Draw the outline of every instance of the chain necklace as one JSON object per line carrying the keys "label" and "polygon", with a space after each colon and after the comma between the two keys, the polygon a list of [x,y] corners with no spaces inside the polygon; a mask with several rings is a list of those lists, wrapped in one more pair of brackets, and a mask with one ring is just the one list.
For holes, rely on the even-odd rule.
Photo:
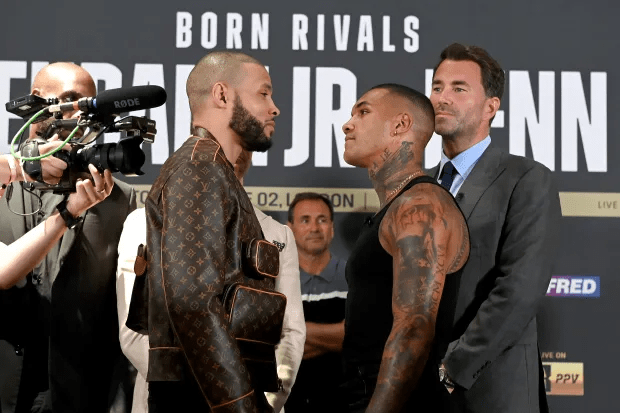
{"label": "chain necklace", "polygon": [[399,185],[386,196],[386,199],[385,204],[387,204],[391,201],[392,197],[398,193],[407,183],[409,183],[412,178],[418,175],[422,174],[422,170],[418,170],[404,179]]}

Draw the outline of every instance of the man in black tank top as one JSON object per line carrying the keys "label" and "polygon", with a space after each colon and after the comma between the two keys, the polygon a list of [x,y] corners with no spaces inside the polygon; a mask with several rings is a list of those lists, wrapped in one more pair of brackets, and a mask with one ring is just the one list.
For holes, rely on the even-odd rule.
{"label": "man in black tank top", "polygon": [[351,412],[433,412],[459,411],[452,405],[448,391],[439,380],[438,365],[449,341],[455,302],[458,291],[458,272],[469,256],[469,235],[465,219],[451,194],[421,171],[424,149],[434,130],[434,113],[431,103],[423,94],[402,85],[384,84],[372,88],[357,101],[352,111],[352,117],[343,127],[346,136],[344,159],[349,164],[368,169],[370,179],[380,200],[380,211],[366,222],[347,264],[346,273],[349,290],[346,305],[345,332],[343,355],[347,380],[345,387]]}

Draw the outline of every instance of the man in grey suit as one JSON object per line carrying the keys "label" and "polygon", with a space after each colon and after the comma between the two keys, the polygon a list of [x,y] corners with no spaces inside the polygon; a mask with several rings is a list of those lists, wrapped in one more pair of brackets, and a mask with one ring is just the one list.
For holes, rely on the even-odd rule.
{"label": "man in grey suit", "polygon": [[429,172],[455,196],[468,222],[471,240],[470,258],[463,271],[454,321],[453,339],[443,360],[440,375],[454,398],[468,412],[534,413],[548,410],[543,384],[537,339],[536,312],[551,279],[555,247],[554,237],[561,215],[559,196],[549,169],[535,161],[506,153],[493,144],[489,135],[491,121],[499,108],[504,86],[504,73],[499,64],[484,50],[478,47],[453,44],[444,50],[435,71],[430,99],[434,107],[436,133],[442,136],[443,152],[440,164]]}

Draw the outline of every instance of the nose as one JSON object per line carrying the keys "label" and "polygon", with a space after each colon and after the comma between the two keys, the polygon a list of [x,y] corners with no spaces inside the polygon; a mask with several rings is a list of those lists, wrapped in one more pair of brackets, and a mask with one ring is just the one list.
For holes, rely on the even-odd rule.
{"label": "nose", "polygon": [[437,103],[441,105],[446,105],[451,103],[450,97],[445,88],[442,91],[435,95],[437,98]]}
{"label": "nose", "polygon": [[312,220],[310,223],[310,230],[313,232],[318,232],[319,228],[319,225],[317,221],[316,220]]}
{"label": "nose", "polygon": [[273,107],[271,108],[269,113],[275,118],[275,117],[279,116],[280,112],[279,108],[275,105],[275,101],[273,104]]}
{"label": "nose", "polygon": [[345,123],[342,127],[342,129],[345,134],[349,132],[353,131],[354,127],[352,123],[351,124],[351,119]]}

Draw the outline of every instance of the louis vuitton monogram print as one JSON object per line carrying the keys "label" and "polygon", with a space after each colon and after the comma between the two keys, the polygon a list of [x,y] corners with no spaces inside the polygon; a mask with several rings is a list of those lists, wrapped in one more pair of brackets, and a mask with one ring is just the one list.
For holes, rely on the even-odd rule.
{"label": "louis vuitton monogram print", "polygon": [[[236,341],[231,335],[222,302],[224,287],[237,281],[258,288],[273,289],[274,281],[270,279],[255,280],[244,276],[242,265],[242,244],[261,237],[261,230],[247,195],[234,175],[232,166],[225,158],[217,142],[212,139],[192,137],[165,163],[150,193],[146,204],[149,260],[149,338],[152,355],[158,353],[149,364],[148,380],[178,380],[194,378],[198,383],[206,400],[214,411],[237,412],[250,412],[256,409],[256,402],[248,371],[242,360]],[[187,369],[175,365],[186,362]],[[179,349],[184,358],[178,358]]]}

